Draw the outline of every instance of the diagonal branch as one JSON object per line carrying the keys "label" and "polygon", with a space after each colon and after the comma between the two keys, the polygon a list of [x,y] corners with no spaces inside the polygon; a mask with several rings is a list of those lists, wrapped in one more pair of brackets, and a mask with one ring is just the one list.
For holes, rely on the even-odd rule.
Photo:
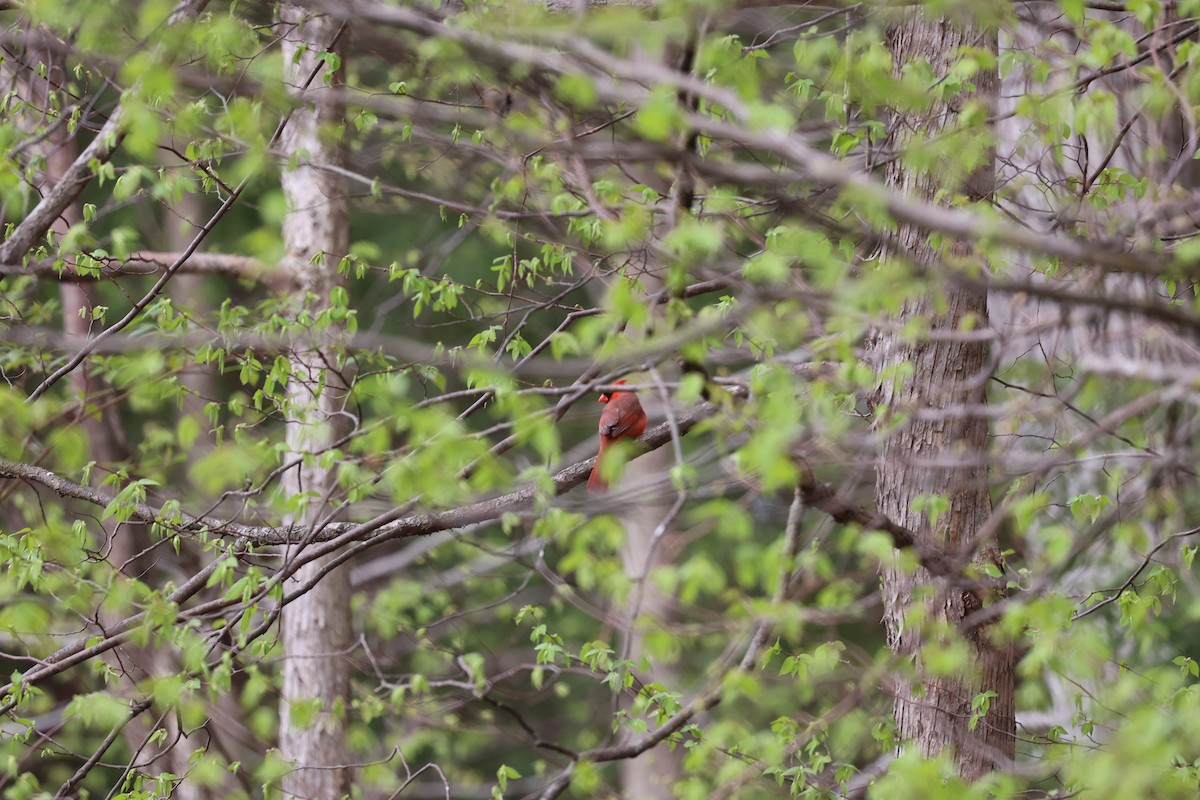
{"label": "diagonal branch", "polygon": [[[126,112],[125,104],[119,104],[95,137],[63,174],[51,191],[46,194],[34,209],[14,229],[12,233],[0,246],[0,264],[16,264],[21,262],[32,247],[49,229],[64,210],[76,199],[93,176],[93,162],[101,164],[109,160],[125,135],[120,129]],[[197,16],[210,0],[182,0],[171,15],[168,24],[174,25]]]}
{"label": "diagonal branch", "polygon": [[[713,139],[726,139],[782,158],[792,169],[782,172],[760,169],[767,183],[808,181],[852,192],[872,204],[879,204],[898,222],[910,224],[923,231],[941,233],[967,241],[996,244],[1117,271],[1156,274],[1172,271],[1172,258],[1159,253],[1126,249],[1065,234],[1042,233],[967,209],[938,205],[885,185],[882,181],[825,152],[792,130],[762,125],[757,113],[734,92],[652,62],[618,57],[579,37],[561,37],[541,31],[541,45],[495,38],[472,28],[447,24],[416,8],[389,5],[372,0],[296,0],[299,5],[310,6],[342,18],[410,31],[423,37],[449,40],[493,62],[525,65],[552,75],[577,74],[585,64],[599,98],[636,107],[657,100],[639,85],[647,81],[692,93],[729,112],[729,119],[694,113],[683,114],[685,124]],[[728,171],[744,180],[748,164],[692,159],[693,166],[715,175]]]}
{"label": "diagonal branch", "polygon": [[[245,176],[206,223],[200,228],[189,244],[164,271],[148,292],[134,304],[122,318],[90,340],[73,356],[41,382],[29,395],[30,402],[42,397],[55,383],[78,367],[100,343],[118,333],[134,321],[151,302],[160,295],[174,275],[193,254],[218,223],[240,198],[241,194],[254,176],[252,172]],[[268,151],[280,138],[296,110],[292,109],[287,112],[280,121],[267,145]],[[307,88],[325,66],[321,61],[310,73],[302,88]],[[209,0],[185,0],[179,8],[195,6],[197,13]],[[344,21],[328,46],[334,47],[347,28],[348,23]],[[0,253],[0,264],[17,260]],[[171,18],[171,22],[175,22],[180,15],[178,10]]]}
{"label": "diagonal branch", "polygon": [[[143,251],[133,253],[126,259],[104,259],[99,271],[77,272],[69,262],[61,273],[52,260],[24,265],[17,263],[0,263],[0,275],[29,275],[40,279],[68,283],[85,283],[127,277],[139,277],[157,274],[166,270],[179,259],[179,253]],[[177,274],[216,275],[248,279],[259,279],[268,271],[267,265],[252,257],[218,253],[193,253],[177,270]]]}
{"label": "diagonal branch", "polygon": [[[327,542],[339,537],[349,541],[371,533],[379,540],[419,536],[498,519],[504,514],[530,508],[541,493],[540,486],[530,485],[506,494],[480,500],[456,508],[405,516],[405,508],[396,509],[360,523],[333,523],[325,526],[310,540],[314,543]],[[305,538],[303,528],[246,525],[210,516],[200,517],[182,513],[177,521],[162,518],[161,507],[145,503],[130,505],[131,520],[160,524],[183,533],[207,531],[241,537],[255,546],[291,545]],[[0,459],[0,477],[24,480],[44,486],[61,496],[80,500],[103,507],[115,499],[112,493],[80,485],[41,467]],[[583,482],[594,465],[595,458],[590,458],[560,470],[552,476],[552,494],[558,497]],[[706,403],[677,416],[679,432],[685,434],[719,409],[715,404]],[[664,446],[671,440],[670,424],[663,423],[650,430],[638,440],[647,451]]]}

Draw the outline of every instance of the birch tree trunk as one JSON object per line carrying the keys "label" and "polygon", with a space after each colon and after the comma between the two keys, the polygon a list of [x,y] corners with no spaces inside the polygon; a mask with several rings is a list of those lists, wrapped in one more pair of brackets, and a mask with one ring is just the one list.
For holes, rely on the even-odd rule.
{"label": "birch tree trunk", "polygon": [[[675,600],[657,588],[649,576],[658,568],[674,561],[678,554],[678,537],[671,509],[674,497],[669,476],[675,460],[669,448],[662,448],[629,462],[623,482],[627,487],[642,487],[622,515],[627,537],[621,555],[626,571],[635,581],[635,588],[627,609],[626,656],[641,668],[641,661],[646,649],[646,630],[638,624],[639,616],[666,625],[676,616]],[[624,797],[652,800],[670,800],[683,772],[683,748],[673,749],[659,746],[642,757],[620,761],[620,783]],[[668,199],[668,213],[656,232],[656,239],[663,240],[691,211],[694,198],[694,180],[682,163],[677,169]],[[672,689],[679,685],[679,671],[670,664],[654,661],[643,674],[645,678]],[[701,31],[690,35],[679,56],[678,67],[682,73],[693,73]],[[659,271],[646,269],[640,277],[646,294],[654,294],[666,287]],[[694,150],[695,135],[685,132],[676,144],[682,151]],[[682,93],[678,99],[694,111],[694,98]],[[658,316],[662,309],[655,308],[652,314]],[[642,403],[650,402],[647,393]]]}
{"label": "birch tree trunk", "polygon": [[[638,585],[627,609],[628,625],[625,632],[627,657],[639,666],[645,651],[646,624],[667,624],[675,616],[676,606],[671,597],[656,587],[649,577],[655,569],[674,560],[677,548],[673,521],[659,534],[658,529],[668,516],[673,498],[668,477],[673,461],[670,449],[665,447],[629,462],[623,477],[621,490],[630,492],[634,498],[621,516],[625,526],[626,540],[621,555],[626,571]],[[647,800],[669,800],[681,774],[683,748],[670,749],[662,745],[638,758],[622,760],[619,765],[623,797]],[[642,675],[644,679],[655,681],[672,690],[679,685],[679,672],[670,665],[655,661]],[[639,625],[638,618],[650,621]]]}
{"label": "birch tree trunk", "polygon": [[[884,380],[877,399],[880,424],[896,413],[906,419],[885,441],[877,467],[876,500],[881,513],[952,552],[973,540],[991,514],[986,457],[988,432],[986,416],[958,411],[982,406],[990,367],[986,344],[976,340],[912,340],[895,333],[880,333],[872,344],[872,360],[885,376],[898,365],[912,364],[912,375],[900,382]],[[951,754],[963,778],[977,778],[1012,761],[1015,741],[1013,705],[1015,657],[1011,647],[993,648],[985,628],[965,633],[975,663],[961,674],[948,677],[926,674],[918,656],[928,628],[941,624],[951,637],[982,600],[971,593],[940,584],[923,568],[911,573],[894,564],[882,575],[888,642],[894,652],[915,661],[915,678],[896,680],[895,714],[898,738],[928,756]],[[937,77],[945,75],[959,47],[995,47],[995,34],[912,13],[890,31],[888,39],[897,72],[911,60],[927,59]],[[909,320],[930,320],[933,332],[987,327],[987,292],[946,285],[944,310],[928,295],[907,302],[889,330],[899,332]],[[952,123],[957,110],[942,102],[920,114],[898,112],[892,121],[893,139],[898,152],[915,136],[936,136]],[[897,160],[888,168],[887,183],[897,192],[932,200],[937,176],[918,173]],[[910,226],[900,226],[895,235],[897,251],[936,272],[938,259],[924,233]],[[976,199],[988,196],[994,185],[994,165],[989,162],[968,178],[967,194]],[[932,524],[926,511],[912,508],[915,500],[924,495],[944,496],[949,505]],[[983,692],[993,692],[988,713],[971,729],[972,699]],[[973,79],[981,96],[995,96],[995,74],[981,73]],[[996,561],[994,544],[981,541],[976,557]],[[915,603],[926,603],[924,625],[912,624]],[[959,246],[952,255],[967,259],[971,253]],[[932,599],[923,599],[921,590],[932,587]]]}
{"label": "birch tree trunk", "polygon": [[[283,782],[285,796],[330,800],[349,793],[348,753],[345,738],[345,715],[348,702],[349,674],[348,650],[351,640],[348,570],[339,567],[326,574],[314,587],[283,610],[282,623],[285,653],[280,739],[281,754],[296,767]],[[331,173],[314,168],[309,163],[340,164],[341,154],[329,131],[340,120],[340,107],[320,99],[296,109],[283,131],[281,144],[290,161],[281,178],[288,209],[283,225],[287,270],[297,321],[305,310],[314,317],[327,305],[338,281],[337,264],[348,248],[348,208],[341,181]],[[330,347],[304,344],[292,352],[288,388],[287,451],[305,457],[302,465],[286,472],[282,486],[292,502],[303,498],[291,521],[303,532],[332,519],[336,486],[335,460],[322,457],[350,428],[344,410],[349,378]],[[317,58],[333,46],[340,30],[337,21],[288,5],[279,6],[286,79],[294,93],[309,85],[320,88],[328,65]],[[331,555],[304,564],[285,584],[285,595],[322,573]],[[292,545],[287,552],[288,564],[303,554],[304,545]],[[305,336],[327,335],[312,328]]]}

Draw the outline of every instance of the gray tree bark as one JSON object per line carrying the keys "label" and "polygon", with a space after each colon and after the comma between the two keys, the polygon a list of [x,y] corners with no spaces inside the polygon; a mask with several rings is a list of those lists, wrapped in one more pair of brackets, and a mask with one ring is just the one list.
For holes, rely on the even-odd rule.
{"label": "gray tree bark", "polygon": [[[668,515],[673,497],[668,477],[674,462],[670,449],[665,447],[629,462],[618,490],[631,493],[633,500],[622,515],[626,537],[622,558],[626,571],[635,582],[635,588],[627,609],[628,623],[624,633],[626,656],[637,665],[645,654],[645,626],[638,624],[638,618],[666,622],[674,617],[675,607],[671,597],[659,590],[648,578],[654,569],[673,560],[677,549],[672,523],[659,533],[658,528]],[[670,749],[662,745],[636,758],[622,760],[619,765],[622,797],[646,800],[668,800],[674,796],[672,789],[679,780],[682,768],[683,748]],[[678,671],[668,664],[657,662],[641,674],[644,680],[657,681],[669,689],[676,689],[679,684]]]}
{"label": "gray tree bark", "polygon": [[[662,448],[629,462],[622,482],[637,494],[622,515],[626,536],[622,557],[624,567],[636,584],[627,608],[628,622],[624,632],[626,657],[638,665],[645,653],[645,629],[638,624],[638,617],[666,623],[676,615],[673,598],[660,591],[648,577],[656,568],[674,561],[678,548],[674,519],[670,518],[674,497],[669,478],[674,459],[670,448]],[[670,800],[682,773],[684,751],[660,746],[637,758],[623,759],[619,766],[622,797],[649,800]],[[668,199],[668,212],[656,232],[656,238],[663,239],[691,210],[694,192],[693,178],[682,164],[677,169]],[[643,674],[644,680],[655,681],[671,690],[679,686],[680,672],[671,664],[655,662]],[[679,53],[679,67],[688,73],[694,70],[696,49],[700,34],[695,33]],[[645,292],[652,295],[665,287],[660,272],[644,270],[641,278]],[[694,144],[691,136],[685,133],[676,144],[681,149],[690,149]],[[686,96],[679,99],[694,108],[694,101]],[[656,317],[662,310],[656,308],[653,313]]]}
{"label": "gray tree bark", "polygon": [[[971,547],[976,558],[998,561],[993,543],[974,541],[992,513],[986,459],[988,430],[986,418],[979,414],[915,415],[917,411],[976,409],[986,402],[985,389],[991,366],[984,342],[913,340],[882,332],[873,339],[871,359],[885,375],[900,364],[912,364],[912,376],[900,382],[884,380],[876,400],[880,424],[900,413],[906,420],[887,436],[877,466],[876,498],[879,510],[889,518],[951,551]],[[1013,709],[1015,653],[1011,647],[994,647],[985,628],[964,633],[976,663],[963,674],[949,677],[926,674],[918,656],[929,625],[941,623],[953,632],[986,599],[939,583],[923,568],[911,573],[894,564],[883,573],[886,629],[892,651],[915,662],[915,679],[896,678],[895,714],[898,738],[928,756],[950,753],[963,777],[971,780],[1012,762],[1015,740]],[[911,13],[888,33],[896,70],[913,59],[926,59],[938,76],[946,74],[955,53],[961,46],[995,47],[994,34]],[[946,285],[944,312],[929,295],[907,302],[892,326],[898,332],[908,320],[930,320],[933,331],[954,331],[971,320],[974,328],[987,327],[987,293]],[[893,141],[899,151],[916,135],[936,136],[952,122],[956,109],[937,102],[924,114],[899,113],[892,119]],[[924,199],[933,199],[938,176],[918,173],[896,159],[887,170],[887,183],[895,190]],[[938,258],[924,233],[906,224],[895,231],[896,251],[935,271]],[[969,178],[965,190],[973,198],[985,198],[994,187],[994,164],[988,163]],[[913,502],[922,495],[941,495],[949,506],[932,524],[925,510],[913,510]],[[994,692],[988,713],[971,728],[972,700],[982,692]],[[981,73],[974,78],[980,97],[995,96],[996,75]],[[925,604],[927,624],[910,626],[917,603]],[[970,257],[968,250],[957,247],[954,257]],[[932,600],[921,596],[926,587],[933,587]]]}
{"label": "gray tree bark", "polygon": [[[209,423],[204,411],[207,403],[218,396],[219,389],[214,371],[210,367],[194,366],[181,376],[181,383],[189,391],[183,401],[182,413],[197,420],[201,430],[192,451],[201,454],[213,448],[214,438],[208,432]],[[164,244],[169,253],[179,253],[186,249],[205,220],[202,195],[190,192],[182,195],[179,201],[168,207],[164,216]],[[173,305],[188,310],[198,317],[206,318],[213,313],[212,304],[206,296],[207,288],[211,281],[207,276],[195,274],[177,274],[167,289]]]}
{"label": "gray tree bark", "polygon": [[[285,796],[330,800],[349,794],[349,759],[345,737],[345,716],[348,705],[349,671],[348,651],[352,640],[348,571],[343,567],[330,571],[311,590],[283,609],[282,622],[285,656],[280,738],[281,753],[295,768],[283,781]],[[314,105],[297,108],[283,131],[281,145],[293,165],[283,171],[282,184],[289,208],[282,228],[287,253],[284,267],[292,281],[295,312],[319,313],[338,282],[337,264],[348,248],[348,207],[340,178],[307,165],[308,161],[338,165],[342,159],[337,143],[328,136],[342,116],[339,106],[318,100]],[[321,456],[350,428],[344,407],[349,377],[328,347],[292,351],[287,396],[286,447],[291,454],[306,456],[302,465],[285,473],[282,488],[292,498],[307,498],[291,521],[308,530],[334,518],[335,464],[321,463]],[[316,71],[329,69],[317,57],[332,48],[341,27],[337,21],[286,4],[279,7],[286,80],[298,92]],[[285,583],[285,595],[324,571],[332,555],[306,563]],[[287,548],[288,563],[303,553],[303,544]],[[320,87],[321,73],[311,84]]]}

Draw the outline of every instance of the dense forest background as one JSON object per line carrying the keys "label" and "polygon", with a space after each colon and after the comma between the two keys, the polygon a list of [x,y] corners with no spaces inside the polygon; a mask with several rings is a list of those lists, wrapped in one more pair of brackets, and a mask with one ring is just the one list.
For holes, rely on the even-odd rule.
{"label": "dense forest background", "polygon": [[[1196,0],[818,0],[511,0],[246,2],[209,0],[0,0],[0,684],[0,797],[24,798],[923,798],[1193,798],[1200,790],[1199,455],[1200,3]],[[603,393],[623,379],[651,418],[640,440],[619,442],[603,465],[610,491],[588,491]]]}

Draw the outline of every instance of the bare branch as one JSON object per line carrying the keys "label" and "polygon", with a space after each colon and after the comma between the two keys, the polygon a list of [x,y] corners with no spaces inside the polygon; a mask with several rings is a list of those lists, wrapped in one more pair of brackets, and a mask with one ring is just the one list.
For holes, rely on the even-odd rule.
{"label": "bare branch", "polygon": [[[64,173],[54,187],[15,228],[12,233],[0,246],[0,264],[15,264],[20,262],[63,212],[66,207],[76,199],[93,176],[93,162],[102,164],[108,161],[124,136],[121,129],[126,109],[122,103],[113,111],[103,127]],[[207,6],[209,0],[183,0],[176,7],[168,22],[173,25],[195,17]]]}
{"label": "bare branch", "polygon": [[[408,7],[387,6],[370,0],[347,0],[335,3],[324,0],[306,0],[305,4],[339,17],[393,26],[420,34],[456,42],[480,54],[509,63],[528,65],[555,74],[572,74],[580,71],[580,60],[595,67],[592,78],[598,95],[609,101],[639,105],[653,100],[653,95],[639,86],[648,80],[690,92],[729,111],[736,123],[696,113],[684,114],[688,124],[707,136],[734,141],[784,158],[794,170],[791,174],[744,164],[719,164],[711,160],[695,159],[707,171],[731,171],[741,185],[755,185],[755,176],[769,185],[805,180],[859,193],[865,201],[885,207],[894,219],[926,231],[944,233],[966,241],[999,243],[1022,250],[1127,272],[1158,274],[1170,271],[1172,261],[1158,252],[1125,250],[1066,235],[1046,234],[965,209],[937,205],[893,191],[876,179],[813,145],[791,130],[760,126],[753,111],[734,93],[652,62],[621,59],[578,37],[552,37],[556,51],[534,45],[498,40],[472,29],[447,25]],[[569,59],[561,50],[573,51],[578,59]]]}
{"label": "bare branch", "polygon": [[[394,510],[362,523],[335,523],[326,525],[310,542],[325,542],[348,535],[352,540],[371,533],[373,542],[419,536],[501,518],[503,514],[528,509],[540,495],[540,487],[532,485],[507,494],[466,504],[457,508],[414,515],[396,514]],[[178,523],[162,516],[161,507],[140,503],[130,507],[132,519],[147,523],[157,523],[182,533],[212,532],[240,537],[257,546],[291,544],[305,540],[305,529],[289,527],[250,526],[228,520],[182,514]],[[59,494],[103,507],[113,501],[113,494],[77,484],[41,467],[0,459],[0,476],[37,483]],[[561,495],[585,481],[596,460],[592,457],[561,470],[551,477],[553,496]],[[677,416],[679,432],[684,435],[702,421],[718,412],[718,406],[707,403]],[[664,446],[671,441],[671,425],[663,422],[638,439],[647,451]],[[735,393],[745,391],[735,386]]]}
{"label": "bare branch", "polygon": [[[126,260],[106,259],[98,273],[90,270],[83,273],[76,272],[73,265],[68,265],[60,272],[53,262],[40,262],[28,265],[8,263],[0,264],[0,275],[33,275],[40,279],[74,283],[83,283],[127,277],[138,277],[159,274],[169,269],[181,257],[179,253],[142,251],[131,254]],[[210,253],[194,253],[179,264],[176,274],[216,275],[249,279],[259,279],[268,268],[263,263],[251,257],[228,254]]]}

